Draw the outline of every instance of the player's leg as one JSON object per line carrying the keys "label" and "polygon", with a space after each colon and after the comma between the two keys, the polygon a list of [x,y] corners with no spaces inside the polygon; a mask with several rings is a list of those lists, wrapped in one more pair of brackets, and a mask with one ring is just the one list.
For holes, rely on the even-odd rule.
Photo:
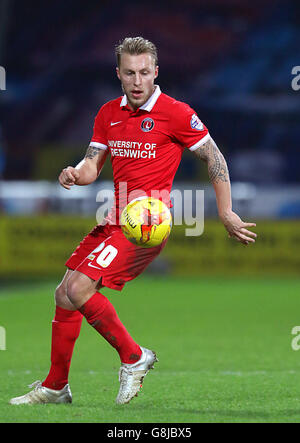
{"label": "player's leg", "polygon": [[56,289],[55,294],[55,302],[56,306],[55,315],[52,324],[51,364],[50,370],[48,375],[42,384],[46,388],[59,390],[68,383],[68,377],[74,346],[80,332],[83,316],[77,309],[67,296],[67,287],[68,281],[77,267],[90,253],[105,238],[105,234],[102,229],[97,226],[82,240],[65,264],[68,268],[61,282]]}
{"label": "player's leg", "polygon": [[119,354],[121,362],[126,363],[134,363],[139,360],[142,354],[141,348],[132,338],[118,316],[115,309],[107,297],[98,292],[101,288],[101,283],[78,271],[74,271],[68,280],[67,285],[67,294],[70,301],[86,319],[88,323],[96,329],[99,334],[113,346]]}
{"label": "player's leg", "polygon": [[67,293],[70,300],[86,318],[89,324],[95,328],[118,352],[121,360],[121,367],[119,373],[120,389],[116,401],[119,404],[124,404],[129,402],[133,397],[137,395],[140,389],[144,378],[157,360],[156,355],[153,351],[149,350],[138,345],[130,335],[120,320],[113,306],[107,298],[102,294],[98,292],[101,288],[101,285],[84,274],[75,270],[69,279],[67,286]]}
{"label": "player's leg", "polygon": [[[84,280],[84,277],[76,279],[76,272],[69,278],[67,291],[71,301],[86,317],[89,323],[107,340],[118,350],[121,361],[121,367],[119,373],[120,389],[116,400],[118,404],[128,403],[140,390],[144,378],[157,360],[155,352],[137,345],[124,328],[111,304],[102,294],[96,293],[81,306],[83,299],[80,295],[80,280]],[[114,229],[105,241],[100,244],[78,267],[76,271],[80,272],[96,281],[101,278],[101,284],[113,289],[121,290],[126,282],[135,278],[142,272],[161,251],[165,243],[159,247],[146,249],[134,246],[124,236],[121,231]],[[82,289],[82,296],[86,297],[87,291]]]}
{"label": "player's leg", "polygon": [[50,370],[46,378],[43,383],[38,381],[29,386],[35,388],[23,396],[12,398],[9,403],[16,405],[23,404],[50,403],[72,403],[72,396],[68,382],[68,375],[75,342],[79,334],[83,316],[71,303],[66,294],[67,282],[73,271],[68,269],[62,281],[55,291],[55,299],[56,307],[55,314],[52,325],[51,362]]}
{"label": "player's leg", "polygon": [[16,397],[10,400],[11,404],[55,403],[68,402],[72,401],[71,391],[67,382],[71,359],[75,342],[79,334],[83,316],[70,301],[67,295],[67,282],[73,272],[98,244],[105,239],[106,235],[102,227],[96,226],[82,241],[70,257],[66,263],[67,270],[62,281],[57,288],[55,292],[55,302],[56,306],[55,315],[52,324],[51,366],[49,373],[43,383],[39,382],[34,383],[34,390],[20,397]]}
{"label": "player's leg", "polygon": [[63,279],[55,291],[55,302],[56,306],[54,318],[52,322],[51,360],[51,366],[48,374],[42,385],[50,389],[60,390],[68,384],[68,376],[75,343],[79,335],[83,316],[70,301],[67,295],[67,283],[73,272],[72,270],[67,270]]}

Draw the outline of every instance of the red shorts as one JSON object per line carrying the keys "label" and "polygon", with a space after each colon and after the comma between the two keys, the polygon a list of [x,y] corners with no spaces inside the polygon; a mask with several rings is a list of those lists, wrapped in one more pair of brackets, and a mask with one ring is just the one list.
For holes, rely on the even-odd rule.
{"label": "red shorts", "polygon": [[128,241],[122,232],[120,226],[106,224],[96,226],[82,241],[65,264],[69,269],[78,271],[97,281],[101,278],[101,285],[121,291],[126,282],[135,278],[159,255],[166,243],[165,240],[161,245],[151,248],[143,248],[135,245]]}

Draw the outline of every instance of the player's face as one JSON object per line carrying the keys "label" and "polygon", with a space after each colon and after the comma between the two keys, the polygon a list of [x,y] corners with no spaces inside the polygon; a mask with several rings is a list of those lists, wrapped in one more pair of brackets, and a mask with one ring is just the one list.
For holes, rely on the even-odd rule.
{"label": "player's face", "polygon": [[132,55],[125,53],[121,56],[120,66],[117,70],[117,75],[121,82],[124,91],[127,97],[129,107],[134,110],[142,106],[150,97],[154,91],[154,81],[158,74],[158,66],[156,66],[152,55],[148,53],[137,55]]}

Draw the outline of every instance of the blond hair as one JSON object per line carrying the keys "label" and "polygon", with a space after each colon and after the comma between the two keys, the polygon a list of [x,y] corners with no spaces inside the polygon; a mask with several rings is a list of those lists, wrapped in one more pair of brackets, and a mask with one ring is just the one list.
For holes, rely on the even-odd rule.
{"label": "blond hair", "polygon": [[128,37],[121,41],[116,45],[115,50],[115,55],[116,53],[118,67],[120,67],[121,57],[122,53],[127,53],[131,55],[138,55],[142,54],[147,53],[151,54],[154,60],[156,66],[158,65],[158,61],[157,50],[156,46],[151,42],[147,40],[142,37]]}

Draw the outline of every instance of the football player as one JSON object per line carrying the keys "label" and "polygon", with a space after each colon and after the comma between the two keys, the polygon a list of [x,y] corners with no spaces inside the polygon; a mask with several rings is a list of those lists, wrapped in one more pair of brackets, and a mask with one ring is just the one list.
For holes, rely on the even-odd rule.
{"label": "football player", "polygon": [[120,212],[128,202],[128,195],[138,197],[140,192],[150,196],[153,190],[170,193],[174,177],[185,149],[189,150],[199,159],[206,162],[210,179],[215,191],[219,216],[229,235],[245,245],[255,242],[256,235],[251,229],[256,223],[245,223],[232,209],[230,180],[226,161],[213,139],[195,111],[190,106],[163,93],[155,82],[159,71],[156,46],[142,37],[124,39],[116,48],[117,64],[116,73],[121,83],[124,95],[106,103],[101,107],[95,119],[93,134],[84,158],[78,165],[65,167],[59,176],[59,183],[67,190],[76,185],[85,187],[97,179],[108,155],[112,164],[115,192],[115,205],[103,224],[95,227],[82,241],[66,263],[67,270],[55,293],[56,309],[52,325],[51,367],[47,377],[41,382],[35,382],[33,390],[20,397],[13,398],[10,402],[14,404],[39,403],[65,403],[73,401],[68,379],[69,370],[75,342],[79,335],[83,317],[118,352],[121,363],[119,374],[120,388],[116,400],[118,404],[128,403],[138,393],[145,376],[157,360],[156,353],[140,345],[130,334],[122,323],[110,301],[100,291],[104,286],[121,291],[126,282],[138,276],[162,250],[166,242],[152,248],[143,248],[130,243],[123,234],[119,222]]}

